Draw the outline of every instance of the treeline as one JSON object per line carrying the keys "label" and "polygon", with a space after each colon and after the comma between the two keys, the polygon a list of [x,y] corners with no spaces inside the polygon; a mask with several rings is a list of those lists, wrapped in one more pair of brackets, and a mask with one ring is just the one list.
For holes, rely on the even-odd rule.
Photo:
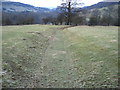
{"label": "treeline", "polygon": [[57,14],[53,12],[48,13],[46,12],[40,12],[42,13],[38,12],[2,12],[2,25],[21,25],[36,24],[43,24],[43,20],[41,19],[52,16],[53,13],[56,18]]}
{"label": "treeline", "polygon": [[[118,22],[120,19],[119,15],[117,14],[120,13],[120,10],[117,9],[119,9],[118,6],[111,6],[107,8],[97,9],[89,10],[81,9],[75,10],[77,9],[73,9],[73,11],[71,11],[70,21],[70,25],[94,25],[92,26],[96,25],[111,26],[109,25],[119,26],[119,22]],[[61,11],[56,18],[50,17],[44,18],[42,19],[44,24],[48,24],[52,23],[50,24],[61,25],[68,25],[68,13],[66,12]]]}
{"label": "treeline", "polygon": [[[2,19],[2,25],[19,25],[36,24],[44,24],[61,25],[68,25],[68,13],[64,11],[64,10],[60,8],[62,7],[58,7],[56,10],[55,12],[44,13],[32,12],[3,12]],[[118,14],[119,12],[120,14],[120,10],[117,9],[119,9],[117,5],[116,6],[112,6],[104,8],[98,9],[93,9],[89,10],[77,8],[76,10],[76,8],[71,10],[70,21],[69,20],[71,26],[72,25],[103,25],[107,26],[112,25],[119,26],[118,20],[119,22],[120,18]],[[59,11],[59,13],[57,12],[56,11]]]}

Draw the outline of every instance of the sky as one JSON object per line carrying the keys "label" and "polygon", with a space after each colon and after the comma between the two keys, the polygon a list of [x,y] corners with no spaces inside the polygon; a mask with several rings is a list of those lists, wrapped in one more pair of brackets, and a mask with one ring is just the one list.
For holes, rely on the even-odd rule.
{"label": "sky", "polygon": [[[14,1],[23,3],[28,4],[39,7],[45,7],[50,8],[54,8],[60,5],[61,1],[62,0],[6,0],[9,1]],[[97,3],[103,1],[120,1],[120,0],[82,0],[82,4],[83,2],[85,6],[89,6]],[[79,1],[80,0],[78,0],[78,1]]]}

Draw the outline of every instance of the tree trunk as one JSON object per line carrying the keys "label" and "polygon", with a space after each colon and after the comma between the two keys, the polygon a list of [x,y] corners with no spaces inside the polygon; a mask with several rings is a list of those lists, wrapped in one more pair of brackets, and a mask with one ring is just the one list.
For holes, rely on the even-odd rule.
{"label": "tree trunk", "polygon": [[71,25],[71,2],[69,2],[68,7],[68,18],[67,25]]}

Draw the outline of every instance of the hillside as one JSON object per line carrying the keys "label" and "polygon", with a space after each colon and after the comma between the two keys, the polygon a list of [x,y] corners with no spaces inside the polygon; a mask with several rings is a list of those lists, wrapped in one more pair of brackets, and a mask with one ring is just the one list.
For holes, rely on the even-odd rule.
{"label": "hillside", "polygon": [[[2,2],[2,10],[6,12],[47,12],[54,11],[57,9],[52,10],[48,8],[40,7],[36,7],[28,4],[24,4],[19,2],[15,2],[5,1],[7,2]],[[120,3],[118,2],[99,2],[99,3],[89,6],[83,7],[83,9],[92,9],[101,8],[108,7],[113,5],[117,5]]]}
{"label": "hillside", "polygon": [[49,12],[50,10],[51,9],[40,7],[36,7],[31,5],[25,4],[18,2],[2,2],[2,7],[3,11],[10,12]]}
{"label": "hillside", "polygon": [[26,23],[27,20],[32,20],[30,21],[34,23],[32,24],[41,24],[42,22],[42,18],[50,17],[54,16],[52,17],[56,17],[58,13],[54,10],[52,10],[48,8],[40,7],[36,7],[31,5],[25,4],[19,2],[15,2],[5,1],[6,2],[2,2],[2,8],[3,20],[2,22],[4,26],[6,22],[7,25],[8,23],[9,25],[9,23],[13,25],[13,24],[17,25],[16,24]]}
{"label": "hillside", "polygon": [[120,5],[118,2],[100,2],[100,3],[87,7],[83,8],[83,10],[82,15],[79,11],[79,15],[82,16],[83,16],[88,20],[87,24],[89,24],[90,19],[93,18],[95,19],[94,23],[95,22],[99,25],[119,25],[118,22],[119,17],[118,16],[118,9],[120,8],[118,8]]}
{"label": "hillside", "polygon": [[86,9],[90,9],[101,8],[108,7],[114,5],[118,5],[120,3],[118,2],[100,2],[96,4],[89,6],[83,8]]}

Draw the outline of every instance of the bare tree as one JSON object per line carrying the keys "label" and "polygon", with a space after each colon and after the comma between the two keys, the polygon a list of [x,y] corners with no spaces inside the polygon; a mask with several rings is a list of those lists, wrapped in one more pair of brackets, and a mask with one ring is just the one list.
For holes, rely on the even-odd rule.
{"label": "bare tree", "polygon": [[74,7],[79,6],[84,4],[79,2],[81,2],[81,0],[62,0],[63,4],[62,2],[61,7],[67,14],[67,25],[71,25],[71,16],[72,12],[71,12]]}
{"label": "bare tree", "polygon": [[101,12],[97,9],[95,9],[92,13],[92,14],[91,18],[92,16],[91,20],[95,19],[94,20],[96,21],[96,25],[99,25],[100,23],[101,16]]}
{"label": "bare tree", "polygon": [[49,18],[42,18],[43,23],[46,24],[49,22]]}
{"label": "bare tree", "polygon": [[73,17],[72,20],[72,24],[77,26],[78,25],[84,25],[85,23],[85,16],[81,16],[77,15]]}
{"label": "bare tree", "polygon": [[65,14],[64,13],[60,13],[57,18],[57,20],[61,26],[63,23],[64,22],[66,22]]}

